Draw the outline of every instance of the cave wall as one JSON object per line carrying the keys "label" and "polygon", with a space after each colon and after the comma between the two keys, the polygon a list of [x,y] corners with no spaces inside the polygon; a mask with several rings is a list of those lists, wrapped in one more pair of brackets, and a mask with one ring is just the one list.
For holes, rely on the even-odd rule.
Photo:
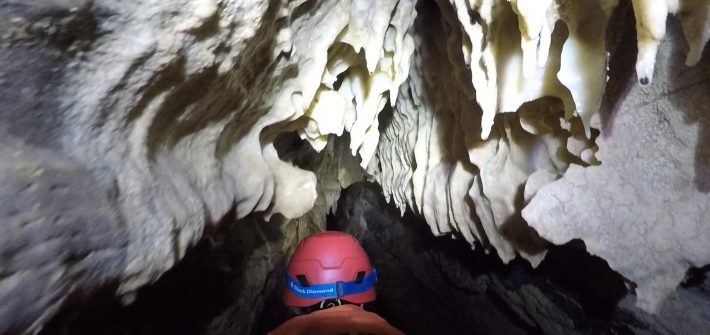
{"label": "cave wall", "polygon": [[37,332],[62,305],[102,287],[112,287],[126,304],[134,300],[136,289],[156,280],[228,214],[234,222],[255,214],[263,224],[291,225],[291,236],[279,246],[284,252],[307,233],[324,228],[326,213],[336,209],[340,190],[363,178],[379,182],[388,201],[425,218],[434,235],[455,234],[511,263],[519,255],[535,265],[543,260],[548,241],[559,244],[578,238],[637,286],[640,307],[655,312],[690,267],[708,264],[704,215],[708,212],[707,115],[708,54],[702,50],[708,38],[708,1],[510,1],[285,1],[195,0],[114,2],[109,0],[11,1],[0,3],[0,103],[0,333]]}
{"label": "cave wall", "polygon": [[[601,165],[585,168],[573,165],[560,180],[543,188],[523,211],[523,217],[541,236],[558,245],[575,238],[583,238],[590,252],[607,260],[610,266],[638,285],[639,305],[649,310],[656,310],[684,277],[689,267],[702,267],[710,261],[707,254],[709,226],[705,217],[710,211],[709,184],[710,152],[707,147],[710,141],[707,93],[710,89],[710,64],[707,51],[702,62],[689,70],[682,57],[690,51],[680,38],[681,26],[677,20],[669,19],[667,35],[671,37],[663,41],[657,55],[655,81],[653,86],[630,85],[609,100],[601,135],[597,141]],[[622,83],[633,78],[619,78]]]}
{"label": "cave wall", "polygon": [[[535,268],[520,258],[505,265],[498,256],[481,248],[474,249],[459,235],[434,237],[423,219],[408,210],[402,218],[395,205],[386,203],[380,187],[376,183],[358,182],[343,190],[335,212],[329,216],[327,229],[345,231],[356,236],[378,270],[377,299],[365,305],[366,309],[377,313],[408,334],[437,334],[443,332],[463,334],[703,334],[710,324],[709,280],[704,279],[706,269],[700,269],[669,297],[657,314],[650,314],[637,307],[627,288],[627,280],[612,270],[604,260],[588,254],[581,239],[550,248],[544,260]],[[268,224],[251,215],[237,222],[229,222],[231,216],[227,216],[195,247],[190,249],[182,261],[153,284],[140,289],[134,303],[124,307],[107,289],[87,301],[77,300],[65,308],[42,329],[41,335],[66,334],[265,334],[285,321],[291,315],[281,301],[285,257],[290,252],[280,248],[290,244],[288,239],[310,231],[293,231],[310,226]]]}
{"label": "cave wall", "polygon": [[379,274],[377,300],[365,305],[408,334],[703,334],[710,321],[705,315],[710,309],[707,290],[694,284],[677,289],[657,314],[650,314],[637,307],[626,286],[627,281],[612,270],[604,260],[589,254],[581,240],[575,240],[560,246],[552,246],[539,266],[534,269],[528,262],[518,259],[506,264],[496,255],[481,248],[472,250],[462,236],[432,236],[422,219],[409,211],[401,218],[397,208],[383,199],[379,186],[373,183],[358,183],[344,191],[335,214],[328,228],[345,231],[356,236],[368,253]]}

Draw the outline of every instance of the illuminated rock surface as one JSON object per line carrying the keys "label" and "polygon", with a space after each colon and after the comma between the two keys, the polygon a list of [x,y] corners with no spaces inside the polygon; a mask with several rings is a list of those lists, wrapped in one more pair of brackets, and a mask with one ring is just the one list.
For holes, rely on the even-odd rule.
{"label": "illuminated rock surface", "polygon": [[682,61],[686,49],[680,39],[678,26],[674,24],[673,38],[662,42],[658,56],[655,85],[648,87],[633,86],[610,114],[598,140],[600,165],[586,168],[572,166],[560,180],[542,188],[523,212],[523,217],[544,237],[558,245],[575,238],[582,238],[590,252],[607,260],[610,266],[638,285],[639,306],[654,312],[683,277],[689,265],[699,267],[709,263],[710,229],[706,218],[710,210],[710,132],[710,116],[707,112],[710,105],[710,65],[706,62],[688,71]]}

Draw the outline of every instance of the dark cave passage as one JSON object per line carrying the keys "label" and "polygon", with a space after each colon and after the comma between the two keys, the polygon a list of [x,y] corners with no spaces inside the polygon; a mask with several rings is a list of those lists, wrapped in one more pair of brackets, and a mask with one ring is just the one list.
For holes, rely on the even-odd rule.
{"label": "dark cave passage", "polygon": [[[505,266],[493,252],[485,252],[479,245],[474,251],[464,240],[433,236],[425,222],[408,212],[401,219],[397,209],[385,203],[377,186],[370,183],[357,183],[344,191],[340,199],[337,212],[329,217],[328,229],[347,231],[358,238],[378,270],[377,299],[365,308],[377,313],[407,334],[611,334],[662,333],[651,317],[620,301],[629,298],[623,278],[609,268],[605,261],[587,254],[580,240],[551,248],[545,260],[534,270],[525,260],[517,259]],[[87,300],[77,299],[60,313],[45,328],[41,334],[264,334],[281,324],[288,315],[280,299],[285,259],[272,263],[259,247],[279,241],[278,232],[264,240],[247,241],[247,236],[263,236],[255,232],[259,220],[225,221],[217,226],[223,230],[216,234],[209,234],[175,267],[153,284],[140,290],[135,301],[125,306],[112,296],[110,287]],[[256,279],[266,278],[252,287],[247,284]],[[218,235],[227,237],[221,242],[213,238]]]}

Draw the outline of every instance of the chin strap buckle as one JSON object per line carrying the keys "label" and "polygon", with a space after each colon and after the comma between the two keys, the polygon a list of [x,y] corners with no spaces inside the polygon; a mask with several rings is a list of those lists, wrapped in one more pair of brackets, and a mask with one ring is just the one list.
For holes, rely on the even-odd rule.
{"label": "chin strap buckle", "polygon": [[340,306],[343,304],[341,300],[339,299],[327,299],[322,301],[321,302],[319,308],[321,310],[330,308]]}

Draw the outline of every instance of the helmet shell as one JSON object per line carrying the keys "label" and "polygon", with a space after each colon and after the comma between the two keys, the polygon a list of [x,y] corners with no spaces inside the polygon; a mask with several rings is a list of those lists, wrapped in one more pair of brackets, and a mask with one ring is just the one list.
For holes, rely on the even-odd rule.
{"label": "helmet shell", "polygon": [[[300,275],[304,275],[310,285],[334,283],[338,281],[346,282],[356,280],[358,272],[364,271],[366,277],[374,270],[367,255],[354,236],[346,233],[334,231],[327,231],[314,234],[301,241],[294,251],[289,261],[287,269],[288,275],[295,279]],[[307,307],[318,303],[324,299],[318,298],[307,298],[296,295],[285,287],[283,297],[285,305],[293,307]],[[340,298],[356,304],[364,303],[375,300],[376,295],[374,286],[364,292],[346,295]]]}

